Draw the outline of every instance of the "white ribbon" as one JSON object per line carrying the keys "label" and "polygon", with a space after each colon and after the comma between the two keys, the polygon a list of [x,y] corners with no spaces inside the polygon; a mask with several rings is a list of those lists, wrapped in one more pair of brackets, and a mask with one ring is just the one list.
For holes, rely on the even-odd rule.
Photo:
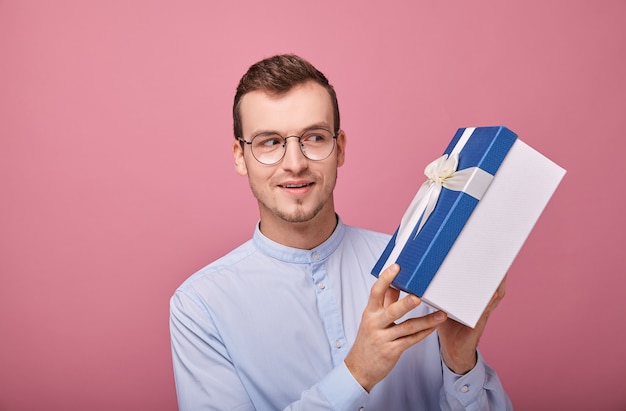
{"label": "white ribbon", "polygon": [[415,236],[419,233],[435,208],[443,187],[455,191],[462,191],[478,200],[482,198],[493,178],[491,174],[477,167],[468,168],[457,172],[458,162],[458,153],[466,143],[467,137],[456,145],[450,156],[446,154],[432,162],[426,167],[424,173],[428,179],[421,186],[405,213],[401,221],[396,238],[394,247],[383,267],[385,268],[396,262],[399,255],[409,239],[414,227],[419,223]]}

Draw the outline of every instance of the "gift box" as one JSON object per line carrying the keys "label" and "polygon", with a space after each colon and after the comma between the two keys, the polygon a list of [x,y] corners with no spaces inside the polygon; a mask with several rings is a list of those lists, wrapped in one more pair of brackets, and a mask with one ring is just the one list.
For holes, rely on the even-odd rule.
{"label": "gift box", "polygon": [[479,319],[564,175],[565,170],[520,140],[515,133],[504,126],[459,129],[442,156],[427,166],[425,172],[427,179],[422,185],[402,218],[399,226],[372,271],[375,276],[396,261],[400,266],[400,271],[392,285],[400,290],[417,295],[427,304],[447,313],[449,317],[473,328]]}

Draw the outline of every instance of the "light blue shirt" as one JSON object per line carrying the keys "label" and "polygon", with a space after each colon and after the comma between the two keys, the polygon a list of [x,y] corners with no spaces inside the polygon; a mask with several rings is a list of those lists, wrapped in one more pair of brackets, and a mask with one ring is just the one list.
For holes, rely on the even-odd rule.
{"label": "light blue shirt", "polygon": [[[389,240],[387,235],[347,226],[340,221],[332,236],[321,245],[311,250],[294,249],[273,242],[256,229],[252,239],[193,275],[180,286],[172,298],[170,323],[174,370],[180,411],[221,410],[416,410],[503,410],[512,408],[497,375],[480,357],[477,366],[465,376],[454,375],[442,362],[435,332],[405,352],[388,376],[367,393],[352,376],[343,361],[355,340],[362,313],[368,301],[371,286],[376,278],[369,273]],[[431,310],[422,303],[409,316],[422,316]]]}

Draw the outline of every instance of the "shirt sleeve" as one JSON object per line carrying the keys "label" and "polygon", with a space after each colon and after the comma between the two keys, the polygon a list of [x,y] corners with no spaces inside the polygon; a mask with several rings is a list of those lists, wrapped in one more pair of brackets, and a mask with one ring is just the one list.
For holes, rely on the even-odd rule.
{"label": "shirt sleeve", "polygon": [[[177,291],[170,301],[170,328],[173,364],[178,402],[180,411],[197,411],[220,410],[246,411],[256,409],[238,375],[234,365],[209,314],[203,310],[201,305],[194,301],[193,296]],[[369,395],[357,382],[342,362],[318,383],[302,393],[298,400],[286,406],[285,410],[309,410],[314,411],[344,409],[358,409],[367,405]]]}
{"label": "shirt sleeve", "polygon": [[513,410],[513,406],[504,389],[495,371],[485,363],[479,351],[478,353],[477,364],[471,371],[464,375],[458,375],[451,371],[442,360],[443,378],[443,385],[440,394],[441,407],[442,411],[473,410],[479,411],[488,410]]}
{"label": "shirt sleeve", "polygon": [[184,293],[177,291],[170,301],[170,331],[173,365],[179,411],[227,410],[248,411],[254,408],[231,362],[228,352],[220,340],[218,333],[209,317],[195,301]]}

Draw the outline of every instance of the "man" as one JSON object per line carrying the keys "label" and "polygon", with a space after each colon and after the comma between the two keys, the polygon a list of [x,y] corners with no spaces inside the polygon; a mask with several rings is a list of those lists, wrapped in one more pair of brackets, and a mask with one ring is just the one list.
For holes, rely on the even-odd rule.
{"label": "man", "polygon": [[259,206],[260,220],[252,239],[187,279],[171,299],[171,336],[177,392],[180,410],[359,410],[512,409],[496,373],[486,365],[476,348],[488,316],[503,296],[505,285],[501,286],[475,330],[470,329],[423,305],[416,296],[401,294],[389,286],[400,268],[394,264],[376,279],[369,273],[387,243],[390,236],[344,225],[335,212],[333,197],[338,168],[345,162],[346,134],[341,128],[336,93],[324,75],[303,59],[293,55],[277,55],[251,66],[238,85],[233,111],[235,139],[233,149],[236,171],[247,179]]}

